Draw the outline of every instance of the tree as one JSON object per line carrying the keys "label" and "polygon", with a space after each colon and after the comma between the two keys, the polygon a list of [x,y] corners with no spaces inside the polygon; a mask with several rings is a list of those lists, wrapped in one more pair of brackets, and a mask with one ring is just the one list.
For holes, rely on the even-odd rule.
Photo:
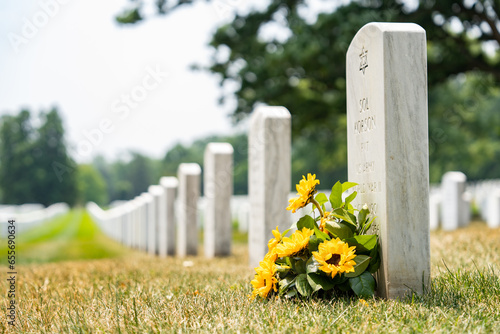
{"label": "tree", "polygon": [[[498,10],[500,6],[500,1],[496,0],[420,0],[414,8],[408,6],[409,1],[399,0],[354,0],[330,13],[321,13],[313,23],[299,12],[308,7],[308,1],[300,0],[271,0],[267,8],[261,12],[254,11],[244,15],[236,15],[232,22],[218,30],[210,44],[215,48],[225,44],[232,51],[228,59],[219,63],[214,59],[214,65],[222,65],[211,70],[222,75],[222,80],[244,78],[252,82],[253,74],[245,78],[244,74],[251,73],[252,64],[247,61],[260,57],[261,63],[272,54],[281,54],[281,58],[294,60],[288,51],[296,51],[295,56],[304,60],[314,57],[319,61],[319,66],[326,65],[318,55],[335,57],[338,50],[346,51],[348,45],[357,30],[366,23],[376,21],[413,22],[421,25],[427,32],[427,37],[432,49],[429,54],[430,75],[429,79],[430,83],[446,80],[451,75],[476,70],[494,75],[498,82],[500,78],[499,57],[498,48],[493,51],[494,56],[488,54],[488,44],[500,44],[500,30]],[[143,0],[130,0],[131,6],[115,17],[120,24],[133,24],[139,22],[145,18],[142,10]],[[284,41],[263,39],[259,33],[268,23],[277,23],[290,32],[291,37]],[[156,0],[157,14],[164,15],[169,14],[180,8],[193,4],[200,0]],[[246,62],[244,68],[231,74],[228,67],[242,61]],[[295,68],[293,61],[279,66],[279,69]],[[342,67],[345,52],[334,63]],[[289,70],[285,75],[288,79],[298,74]],[[300,77],[309,77],[309,72],[303,73],[299,73]],[[215,6],[218,0],[212,0]],[[242,53],[245,49],[250,53]]]}
{"label": "tree", "polygon": [[[499,23],[493,2],[477,1],[472,7],[457,1],[421,1],[416,9],[410,10],[398,1],[357,1],[338,8],[334,12],[320,14],[315,22],[310,23],[299,14],[302,1],[272,1],[264,12],[252,12],[245,16],[236,16],[234,21],[219,29],[213,37],[211,45],[217,50],[210,71],[219,74],[222,85],[227,81],[235,82],[239,85],[234,94],[238,104],[233,116],[237,120],[245,117],[260,103],[286,106],[293,115],[294,141],[306,141],[306,146],[322,155],[316,157],[327,170],[316,169],[320,178],[329,177],[327,173],[345,178],[346,154],[346,144],[345,57],[347,49],[356,32],[365,24],[372,21],[416,22],[426,29],[428,41],[428,74],[430,95],[458,75],[465,73],[482,73],[482,77],[493,85],[500,83],[498,49],[488,56],[486,43],[500,41],[496,28],[487,29],[491,22]],[[265,39],[259,33],[267,24],[279,21],[290,36],[287,40]],[[444,166],[455,169],[469,167],[462,164],[450,164],[434,153],[431,157],[431,166],[440,164],[438,168],[431,168],[431,179],[439,179]],[[433,127],[439,120],[430,99],[430,132],[437,131]],[[459,147],[448,145],[448,156],[460,154]],[[222,53],[230,49],[229,57],[223,58]],[[466,119],[462,125],[466,127],[471,119]],[[451,125],[441,123],[445,128]],[[470,37],[474,31],[476,38]],[[494,141],[499,137],[489,137]],[[475,94],[467,98],[476,98]]]}
{"label": "tree", "polygon": [[76,180],[76,166],[67,153],[62,122],[56,108],[49,112],[41,114],[42,125],[38,129],[32,128],[29,110],[23,110],[16,116],[3,116],[0,131],[0,186],[3,190],[2,202],[9,204],[40,203],[47,206],[57,202],[65,202],[71,205],[75,203],[77,197]]}
{"label": "tree", "polygon": [[149,158],[138,152],[129,152],[127,159],[122,159],[109,163],[102,157],[96,157],[93,162],[94,167],[102,177],[106,185],[108,192],[108,197],[110,201],[121,200],[129,200],[142,193],[148,190],[149,185],[154,184],[158,184],[161,173],[161,164],[159,161]]}
{"label": "tree", "polygon": [[490,76],[478,73],[458,76],[435,88],[429,93],[429,103],[433,106],[429,120],[430,168],[431,182],[439,182],[446,171],[459,170],[465,173],[469,180],[474,180],[500,177],[500,114],[497,110],[500,106],[500,89],[493,83],[494,79]]}
{"label": "tree", "polygon": [[88,202],[91,201],[101,206],[108,205],[108,195],[106,187],[106,183],[100,173],[91,165],[88,164],[78,165],[78,186],[79,200],[80,204],[84,205]]}
{"label": "tree", "polygon": [[37,202],[46,205],[46,206],[57,202],[64,202],[74,206],[78,197],[77,188],[77,167],[75,163],[68,154],[64,137],[64,130],[61,118],[56,108],[54,108],[47,113],[42,113],[41,117],[44,122],[38,130],[38,135],[33,145],[33,151],[36,167],[34,190],[37,198]]}
{"label": "tree", "polygon": [[159,176],[156,171],[154,171],[153,161],[145,156],[137,152],[132,152],[132,159],[127,167],[128,179],[131,182],[134,196],[140,195],[142,192],[146,192],[149,186],[153,184],[157,184],[159,181]]}
{"label": "tree", "polygon": [[27,110],[23,110],[16,116],[5,115],[1,118],[0,137],[0,188],[3,188],[1,202],[5,204],[13,204],[32,203],[37,201],[35,195],[32,191],[33,180],[31,178],[35,173],[34,168],[35,166],[32,151],[32,143],[33,131],[30,119],[30,112]]}

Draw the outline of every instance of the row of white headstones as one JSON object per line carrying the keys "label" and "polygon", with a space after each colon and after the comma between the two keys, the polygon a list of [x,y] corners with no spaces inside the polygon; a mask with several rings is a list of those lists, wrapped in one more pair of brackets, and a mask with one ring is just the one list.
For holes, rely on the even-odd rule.
{"label": "row of white headstones", "polygon": [[9,220],[14,220],[16,225],[16,233],[22,233],[51,220],[68,212],[70,208],[67,203],[56,203],[46,207],[41,204],[6,205],[2,205],[0,208],[0,235],[6,238],[9,234],[8,232]]}
{"label": "row of white headstones", "polygon": [[[412,292],[424,293],[430,284],[429,172],[428,149],[427,72],[425,31],[418,25],[406,23],[369,23],[356,34],[347,52],[348,179],[359,184],[355,189],[359,195],[353,203],[358,209],[366,203],[377,218],[373,231],[380,237],[382,265],[377,274],[377,294],[386,298],[398,298]],[[200,189],[201,168],[196,164],[181,164],[178,169],[178,176],[162,178],[159,185],[151,186],[148,192],[121,206],[105,212],[92,203],[88,205],[89,211],[108,233],[128,245],[162,256],[177,254],[179,256],[196,255],[198,251],[197,205]],[[253,112],[249,134],[248,158],[249,162],[249,257],[251,266],[257,266],[267,252],[267,244],[276,226],[282,231],[290,226],[290,213],[286,211],[291,183],[291,116],[287,109],[280,107],[259,107]],[[206,257],[230,255],[231,223],[230,200],[232,193],[232,147],[226,143],[211,143],[206,148],[204,162],[205,213],[204,218],[204,252]],[[179,206],[175,223],[174,204],[176,196]]]}
{"label": "row of white headstones", "polygon": [[444,230],[450,231],[469,225],[472,215],[472,206],[475,205],[480,215],[480,218],[485,221],[490,228],[496,228],[500,227],[500,180],[489,180],[466,184],[467,178],[464,173],[456,171],[444,173],[440,188],[431,189],[429,200],[430,220],[430,229],[434,230],[440,227]]}

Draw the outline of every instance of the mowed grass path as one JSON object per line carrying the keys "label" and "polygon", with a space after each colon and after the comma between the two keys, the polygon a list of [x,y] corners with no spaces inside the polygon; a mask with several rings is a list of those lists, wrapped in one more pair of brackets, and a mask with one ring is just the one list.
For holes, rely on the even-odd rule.
{"label": "mowed grass path", "polygon": [[[128,250],[105,236],[101,232],[91,219],[87,212],[82,209],[76,209],[49,222],[45,223],[17,236],[16,234],[16,263],[19,264],[53,262],[72,260],[77,260],[107,258],[121,256],[125,255]],[[1,247],[0,264],[7,265],[7,243],[2,239]]]}
{"label": "mowed grass path", "polygon": [[[20,332],[47,333],[135,333],[183,332],[322,333],[414,332],[485,333],[500,333],[500,229],[490,230],[483,224],[477,223],[455,232],[436,232],[431,235],[432,288],[424,297],[413,296],[400,301],[371,299],[365,303],[354,298],[339,298],[327,301],[275,300],[254,303],[248,299],[253,272],[247,265],[248,258],[246,245],[240,242],[234,245],[232,257],[208,260],[201,257],[160,259],[124,249],[101,234],[94,228],[81,227],[92,223],[84,213],[76,211],[71,215],[81,215],[86,222],[78,228],[94,233],[92,238],[87,238],[91,233],[72,233],[80,237],[69,246],[64,241],[63,233],[52,235],[65,251],[59,255],[56,247],[35,242],[26,246],[33,256],[42,261],[53,258],[56,262],[18,266],[18,319],[16,329],[7,328],[4,311],[0,313],[0,328]],[[89,258],[99,255],[93,250],[75,250],[84,247],[92,247],[116,258],[95,260],[61,261],[67,255],[85,254]],[[0,306],[5,311],[8,302],[6,298],[7,282],[1,278]],[[43,249],[53,251],[49,257],[39,254]],[[66,218],[78,226],[76,216]]]}

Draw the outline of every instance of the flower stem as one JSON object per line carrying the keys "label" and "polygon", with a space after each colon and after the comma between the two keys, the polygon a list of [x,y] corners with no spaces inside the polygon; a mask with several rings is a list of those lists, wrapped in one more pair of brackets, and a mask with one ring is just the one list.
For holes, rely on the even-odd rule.
{"label": "flower stem", "polygon": [[311,197],[310,201],[316,206],[319,211],[321,217],[325,216],[324,215],[324,214],[319,203],[313,198]]}

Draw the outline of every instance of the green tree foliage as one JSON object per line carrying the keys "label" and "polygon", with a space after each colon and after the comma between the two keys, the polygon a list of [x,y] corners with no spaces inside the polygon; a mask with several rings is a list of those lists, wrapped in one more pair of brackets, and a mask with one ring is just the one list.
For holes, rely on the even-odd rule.
{"label": "green tree foliage", "polygon": [[50,112],[41,114],[43,123],[38,130],[38,135],[33,145],[33,156],[34,154],[36,172],[33,186],[37,197],[37,202],[46,205],[58,202],[65,202],[70,205],[74,205],[78,196],[77,189],[77,167],[75,163],[68,154],[64,137],[64,130],[62,120],[56,108],[53,108]]}
{"label": "green tree foliage", "polygon": [[451,170],[461,170],[466,174],[469,180],[500,178],[500,115],[498,111],[500,107],[500,90],[492,77],[482,74],[474,73],[466,75],[459,75],[430,91],[429,96],[429,104],[433,105],[429,121],[429,132],[430,168],[431,182],[439,182],[445,172]]}
{"label": "green tree foliage", "polygon": [[[208,70],[219,75],[221,86],[229,82],[236,83],[236,91],[220,98],[222,103],[228,98],[237,98],[233,117],[236,122],[244,118],[260,103],[286,106],[293,115],[294,158],[301,154],[316,162],[306,163],[305,159],[295,159],[293,164],[294,178],[305,172],[317,173],[320,179],[346,179],[346,140],[345,57],[347,49],[356,32],[366,23],[375,21],[396,22],[415,22],[427,31],[428,49],[429,122],[431,180],[438,181],[444,171],[456,169],[466,171],[470,178],[500,177],[500,169],[494,162],[499,153],[500,130],[489,122],[496,119],[495,113],[499,92],[491,87],[498,86],[500,79],[500,53],[497,48],[500,41],[499,1],[485,0],[468,1],[434,0],[422,0],[411,8],[406,1],[384,0],[356,0],[313,18],[302,14],[309,4],[306,0],[271,0],[265,10],[236,14],[235,19],[217,30],[210,44],[214,49],[214,57]],[[158,14],[168,14],[180,7],[194,3],[196,0],[157,1]],[[270,37],[262,32],[271,26],[278,27],[288,38]],[[138,15],[121,23],[134,23],[143,18],[140,1],[132,1]]]}
{"label": "green tree foliage", "polygon": [[161,162],[147,157],[137,152],[130,152],[126,159],[120,159],[112,163],[108,162],[101,156],[96,157],[92,164],[102,177],[104,179],[108,193],[107,196],[110,201],[119,200],[129,200],[142,193],[148,190],[149,185],[158,184],[161,173]]}
{"label": "green tree foliage", "polygon": [[33,132],[30,120],[30,112],[27,110],[22,110],[19,114],[14,116],[6,115],[1,118],[0,137],[0,188],[2,188],[2,197],[1,202],[5,204],[10,204],[33,203],[36,197],[32,190],[32,183],[29,176],[33,174],[35,166],[32,151]]}
{"label": "green tree foliage", "polygon": [[108,205],[108,193],[106,187],[106,183],[101,175],[92,165],[87,164],[83,164],[78,166],[78,186],[79,200],[80,204],[84,205],[90,201],[94,202],[101,206]]}
{"label": "green tree foliage", "polygon": [[0,186],[3,190],[1,202],[8,204],[37,203],[48,205],[58,202],[65,202],[70,205],[74,205],[77,197],[76,180],[76,165],[67,153],[62,120],[59,115],[57,109],[53,108],[50,112],[41,114],[42,125],[37,129],[33,128],[31,124],[30,112],[24,109],[16,116],[6,115],[2,117],[2,124],[0,130]]}
{"label": "green tree foliage", "polygon": [[[490,18],[498,23],[498,18],[492,6],[476,4],[472,7],[450,1],[431,2],[423,1],[416,10],[409,10],[396,1],[365,1],[353,2],[330,13],[320,14],[315,22],[310,23],[299,15],[302,1],[272,1],[266,11],[236,17],[234,21],[218,30],[210,44],[217,50],[210,71],[220,74],[222,82],[229,81],[236,82],[240,85],[236,91],[237,107],[234,113],[235,119],[243,118],[253,110],[257,104],[283,105],[289,109],[293,115],[294,141],[305,141],[304,146],[316,151],[319,166],[311,170],[321,178],[346,178],[346,142],[345,55],[350,42],[358,30],[365,24],[372,21],[416,22],[426,29],[429,46],[428,64],[430,95],[445,94],[456,104],[462,104],[455,91],[445,89],[457,75],[465,73],[481,73],[481,77],[494,86],[498,81],[498,52],[493,56],[488,56],[481,43],[490,41],[499,42],[495,28],[490,34],[485,26]],[[442,172],[450,169],[469,170],[478,169],[479,159],[461,156],[461,148],[449,135],[431,155],[431,178],[435,181],[441,178]],[[478,127],[478,114],[469,112],[470,118],[463,118],[459,128],[469,128],[469,136],[460,141],[467,147],[477,147],[475,135],[490,134],[489,140],[498,142],[498,135]],[[443,95],[430,100],[430,133],[440,131],[435,127],[437,122],[443,131],[452,133],[454,125],[442,121],[434,103],[442,103]],[[291,34],[287,40],[265,39],[259,33],[268,23],[278,22]],[[476,99],[474,103],[479,103],[473,89],[464,89],[462,99]],[[230,53],[226,59],[216,54],[225,52],[229,47]],[[487,176],[499,177],[498,171]],[[486,177],[475,172],[472,177]],[[445,155],[440,154],[443,149],[448,150]],[[471,38],[473,32],[480,37]],[[484,113],[494,113],[491,108]],[[452,21],[458,27],[452,29]]]}
{"label": "green tree foliage", "polygon": [[159,175],[154,170],[153,161],[145,156],[136,152],[132,152],[132,160],[128,163],[127,168],[127,174],[129,175],[129,179],[132,185],[133,195],[136,196],[143,192],[147,191],[149,186],[153,184],[157,184],[159,180]]}

